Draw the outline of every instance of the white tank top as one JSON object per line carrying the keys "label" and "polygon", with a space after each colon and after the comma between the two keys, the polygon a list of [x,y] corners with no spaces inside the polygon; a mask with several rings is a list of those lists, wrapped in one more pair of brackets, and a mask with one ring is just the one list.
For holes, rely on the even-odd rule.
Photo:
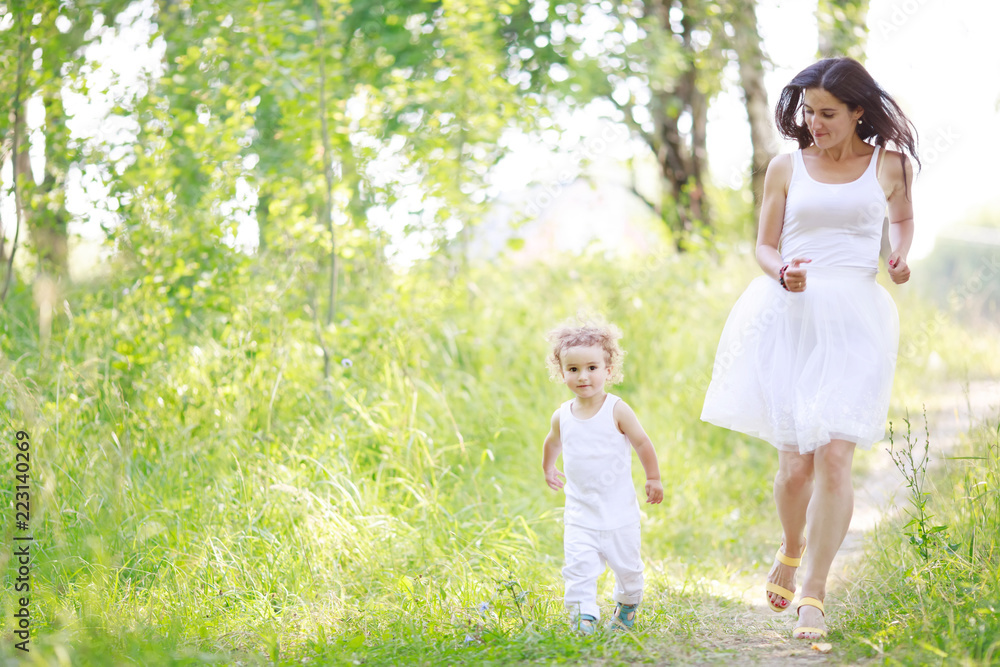
{"label": "white tank top", "polygon": [[786,199],[783,225],[779,246],[783,262],[788,262],[797,257],[812,259],[806,270],[816,267],[851,267],[877,270],[886,205],[886,198],[876,176],[879,149],[876,145],[868,168],[856,181],[840,184],[828,184],[815,181],[807,172],[800,149],[793,154],[793,169]]}
{"label": "white tank top", "polygon": [[574,416],[571,409],[572,400],[566,402],[560,407],[559,418],[564,470],[567,480],[564,488],[566,497],[564,523],[597,530],[611,530],[638,522],[640,517],[638,504],[631,474],[632,448],[627,437],[618,430],[613,417],[614,406],[621,398],[608,394],[598,413],[585,421]]}

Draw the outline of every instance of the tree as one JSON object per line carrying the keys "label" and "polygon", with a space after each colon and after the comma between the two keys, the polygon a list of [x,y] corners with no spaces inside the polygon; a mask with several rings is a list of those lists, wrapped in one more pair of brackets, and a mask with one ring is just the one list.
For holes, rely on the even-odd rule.
{"label": "tree", "polygon": [[[639,0],[611,4],[606,2],[554,4],[549,11],[549,35],[573,71],[561,95],[573,105],[603,96],[617,106],[625,123],[643,140],[655,157],[661,173],[661,197],[645,201],[670,229],[678,249],[683,250],[695,237],[712,234],[713,222],[706,195],[707,169],[707,114],[710,103],[722,86],[722,71],[730,62],[738,61],[754,149],[753,182],[758,189],[762,171],[774,149],[769,138],[770,121],[763,83],[763,59],[753,3],[741,0],[702,2],[691,0]],[[601,39],[594,38],[594,25],[599,22],[611,23]]]}
{"label": "tree", "polygon": [[761,46],[754,2],[733,2],[731,8],[734,47],[739,65],[741,86],[750,127],[752,149],[751,186],[754,202],[754,226],[755,232],[759,221],[766,168],[777,150],[774,132],[774,123],[764,83],[764,68],[767,61]]}
{"label": "tree", "polygon": [[[509,58],[515,7],[476,0],[432,2],[370,1],[181,2],[161,0],[157,5],[158,34],[166,44],[162,72],[150,84],[149,94],[125,111],[137,120],[140,130],[135,150],[116,162],[114,193],[122,203],[123,229],[118,231],[142,277],[171,310],[168,319],[207,307],[225,312],[226,291],[204,276],[230,276],[239,271],[287,273],[295,284],[286,294],[285,312],[310,314],[324,358],[324,374],[329,374],[341,320],[369,305],[360,281],[371,282],[379,267],[383,235],[369,225],[369,213],[417,193],[424,210],[413,213],[411,229],[425,232],[441,247],[453,228],[469,229],[486,206],[486,174],[503,151],[498,137],[513,122],[532,123],[524,100],[534,92],[515,81]],[[242,224],[255,217],[260,243],[253,259],[230,247]],[[252,191],[241,217],[234,209],[240,187]]]}
{"label": "tree", "polygon": [[5,69],[15,71],[13,102],[8,119],[0,119],[0,135],[3,139],[2,145],[5,150],[0,151],[0,156],[9,151],[12,161],[12,184],[11,188],[14,201],[16,230],[8,259],[5,247],[6,231],[0,218],[0,263],[5,264],[4,282],[0,296],[0,302],[5,301],[13,278],[13,263],[24,216],[19,181],[23,164],[19,164],[23,152],[21,145],[25,125],[22,99],[24,92],[24,57],[26,37],[24,12],[16,8],[10,15],[10,26],[17,26],[14,35],[15,45],[13,49],[5,49],[4,58],[8,62],[13,59],[14,65]]}
{"label": "tree", "polygon": [[820,58],[847,56],[864,63],[867,35],[866,24],[869,0],[818,0],[817,17],[819,32],[818,54]]}
{"label": "tree", "polygon": [[[6,98],[19,100],[11,109],[12,120],[0,120],[0,136],[6,146],[18,145],[18,150],[11,155],[13,170],[22,202],[18,208],[19,226],[25,226],[38,262],[39,272],[62,280],[68,277],[68,225],[70,218],[65,205],[66,178],[71,166],[80,162],[79,146],[70,136],[62,94],[67,86],[86,86],[81,70],[85,60],[82,49],[95,37],[95,19],[113,19],[126,4],[126,0],[80,0],[69,5],[55,0],[35,0],[14,3],[9,7],[0,7],[0,58],[6,65],[16,64],[5,71],[19,71],[20,76],[4,77],[0,90]],[[44,114],[39,132],[27,133],[26,103],[33,99],[41,102]],[[31,166],[30,153],[40,151],[44,154],[44,171],[37,184]]]}

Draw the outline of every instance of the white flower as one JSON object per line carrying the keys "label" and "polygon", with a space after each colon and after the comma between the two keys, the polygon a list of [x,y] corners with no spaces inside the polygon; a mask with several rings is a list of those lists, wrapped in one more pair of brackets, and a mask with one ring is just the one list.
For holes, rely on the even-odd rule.
{"label": "white flower", "polygon": [[349,368],[353,366],[353,364],[352,360],[348,358],[345,358],[341,360],[341,365],[345,368]]}

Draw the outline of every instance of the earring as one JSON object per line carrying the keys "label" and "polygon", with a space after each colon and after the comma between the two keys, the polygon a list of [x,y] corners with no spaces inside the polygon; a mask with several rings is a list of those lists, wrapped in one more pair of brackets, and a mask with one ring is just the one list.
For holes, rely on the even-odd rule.
{"label": "earring", "polygon": [[858,125],[861,125],[862,124],[862,120],[859,118],[857,122]]}

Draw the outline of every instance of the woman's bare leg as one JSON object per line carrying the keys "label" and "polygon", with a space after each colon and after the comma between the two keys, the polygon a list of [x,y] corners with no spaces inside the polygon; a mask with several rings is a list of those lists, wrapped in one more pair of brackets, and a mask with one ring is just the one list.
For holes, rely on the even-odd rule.
{"label": "woman's bare leg", "polygon": [[[774,497],[783,532],[783,553],[790,558],[797,558],[802,555],[804,531],[807,519],[807,510],[813,490],[813,479],[814,469],[813,454],[802,455],[798,453],[779,450],[779,467],[774,482]],[[776,560],[766,580],[790,590],[795,591],[795,576],[796,568],[782,564]],[[785,608],[792,604],[792,600],[787,600],[778,594],[769,592],[768,597],[772,603]]]}
{"label": "woman's bare leg", "polygon": [[[802,586],[802,595],[825,600],[828,575],[834,558],[848,531],[853,512],[854,500],[851,472],[855,443],[842,440],[832,440],[829,444],[819,447],[814,454],[815,482],[807,513],[809,553],[804,562],[805,570]],[[799,625],[820,628],[826,628],[822,613],[816,608],[807,606],[802,608]],[[818,638],[813,633],[804,638]]]}

